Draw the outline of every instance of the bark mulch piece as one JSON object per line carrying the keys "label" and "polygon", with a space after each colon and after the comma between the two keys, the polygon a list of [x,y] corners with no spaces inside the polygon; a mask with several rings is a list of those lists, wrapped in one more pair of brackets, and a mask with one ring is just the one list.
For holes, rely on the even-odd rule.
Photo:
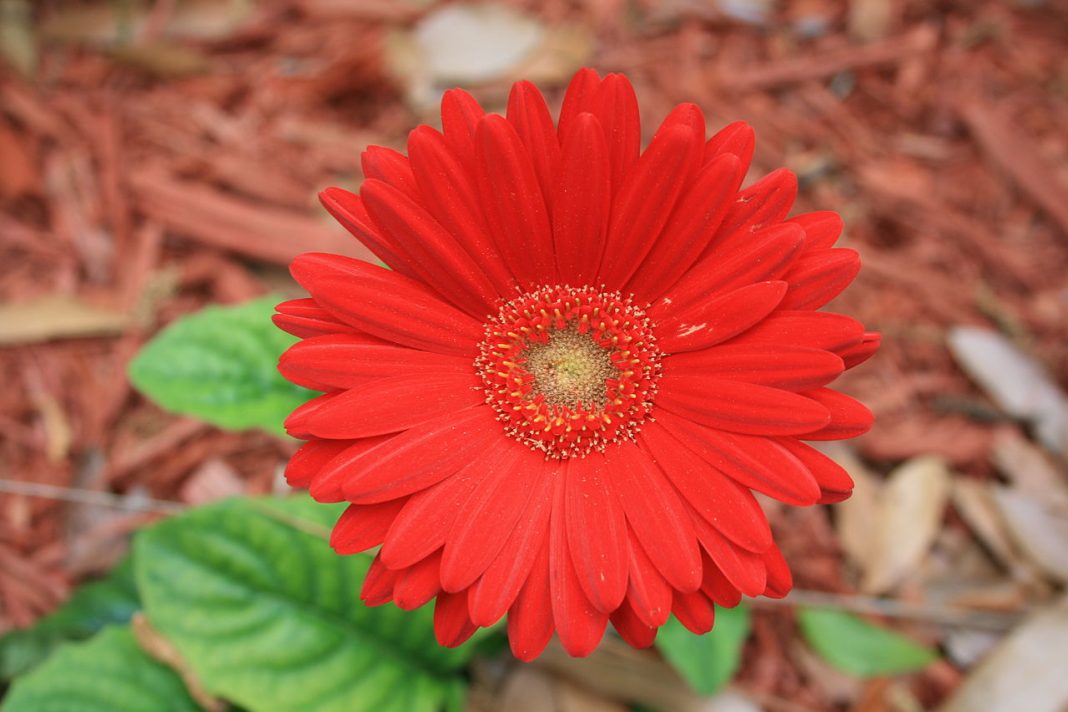
{"label": "bark mulch piece", "polygon": [[[127,362],[161,326],[212,301],[235,302],[278,288],[277,272],[297,253],[312,250],[369,256],[316,206],[315,191],[332,184],[355,190],[361,180],[359,152],[371,142],[402,149],[408,130],[428,117],[405,103],[407,77],[390,70],[391,37],[410,28],[434,3],[293,0],[255,5],[247,16],[231,17],[233,3],[217,3],[216,16],[181,19],[183,3],[154,2],[140,24],[122,28],[106,18],[114,3],[50,0],[34,4],[36,67],[28,77],[0,61],[0,304],[18,305],[57,295],[126,318],[118,333],[81,338],[42,338],[1,348],[0,479],[166,501],[213,491],[269,491],[293,446],[263,435],[227,433],[158,411],[130,389],[124,377]],[[963,323],[1000,328],[1068,385],[1068,149],[1064,1],[927,3],[919,0],[837,0],[750,4],[751,16],[737,18],[738,3],[510,1],[552,26],[583,26],[593,37],[592,67],[629,73],[643,103],[646,139],[673,103],[690,100],[706,108],[712,129],[739,118],[751,122],[759,136],[752,179],[782,164],[798,173],[802,190],[796,211],[833,207],[847,219],[844,244],[859,249],[867,267],[838,305],[885,335],[878,358],[844,379],[843,388],[871,405],[880,421],[856,446],[876,472],[919,454],[938,453],[968,476],[991,477],[991,434],[1006,423],[958,369],[945,348],[946,329]],[[87,568],[72,541],[70,524],[78,504],[24,494],[0,493],[0,629],[26,625],[61,602]],[[788,610],[759,610],[740,680],[773,709],[833,709],[834,703],[791,659],[795,636]],[[802,582],[846,594],[854,585],[822,511],[775,517],[777,533]],[[926,704],[938,703],[960,680],[952,667],[921,675],[909,689]],[[100,536],[125,533],[152,514],[150,505],[137,518],[97,525]],[[503,109],[502,80],[473,90],[493,110]],[[884,709],[885,689],[868,686],[855,709]],[[544,87],[557,105],[563,85]]]}

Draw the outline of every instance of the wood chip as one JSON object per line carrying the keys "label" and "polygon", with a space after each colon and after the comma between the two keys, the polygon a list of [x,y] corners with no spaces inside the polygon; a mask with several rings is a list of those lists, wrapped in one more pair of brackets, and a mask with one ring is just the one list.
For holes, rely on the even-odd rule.
{"label": "wood chip", "polygon": [[324,252],[347,255],[375,261],[374,256],[352,237],[330,223],[288,210],[253,204],[197,184],[181,180],[153,171],[139,171],[132,176],[131,182],[145,212],[172,232],[199,242],[270,262],[287,265],[295,256],[304,252]]}

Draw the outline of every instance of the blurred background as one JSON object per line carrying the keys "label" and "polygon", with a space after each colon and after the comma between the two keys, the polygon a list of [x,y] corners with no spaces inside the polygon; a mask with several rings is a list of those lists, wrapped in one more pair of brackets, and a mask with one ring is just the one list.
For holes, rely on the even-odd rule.
{"label": "blurred background", "polygon": [[[840,381],[842,389],[866,402],[879,418],[872,433],[832,451],[857,479],[857,495],[844,505],[795,510],[766,507],[799,589],[790,600],[872,615],[939,651],[942,659],[911,675],[862,679],[834,670],[801,643],[791,604],[754,603],[753,626],[731,694],[702,702],[707,710],[1063,710],[1068,704],[1062,665],[1068,649],[1068,616],[1062,598],[1068,575],[1068,444],[1068,74],[1068,2],[1061,0],[533,0],[474,4],[425,0],[0,0],[0,437],[0,632],[26,626],[64,602],[77,582],[106,570],[123,554],[131,532],[175,509],[236,494],[283,491],[280,472],[296,443],[258,432],[234,433],[164,412],[132,392],[125,373],[130,358],[164,325],[207,304],[236,303],[268,293],[296,295],[284,267],[295,254],[311,250],[366,255],[319,207],[314,194],[330,184],[356,190],[361,180],[359,153],[370,143],[404,150],[407,133],[420,122],[435,125],[442,90],[463,85],[491,111],[503,111],[510,82],[530,78],[545,92],[555,115],[571,73],[582,66],[627,73],[638,93],[646,140],[674,104],[693,100],[705,110],[712,131],[740,119],[756,127],[758,146],[749,182],[782,165],[798,173],[802,191],[794,212],[834,208],[848,225],[842,244],[859,250],[865,266],[856,284],[832,305],[885,334],[878,356]],[[578,664],[550,652],[536,667],[481,670],[468,705],[473,709],[618,710],[635,701],[665,700],[682,710],[693,695],[650,653],[634,653],[609,640],[601,654]]]}

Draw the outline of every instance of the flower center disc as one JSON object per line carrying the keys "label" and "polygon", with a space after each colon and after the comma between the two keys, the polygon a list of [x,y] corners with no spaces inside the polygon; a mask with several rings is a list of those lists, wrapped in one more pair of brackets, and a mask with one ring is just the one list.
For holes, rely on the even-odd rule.
{"label": "flower center disc", "polygon": [[483,381],[487,403],[495,410],[508,435],[553,459],[581,457],[624,439],[633,439],[650,413],[660,371],[660,354],[645,314],[619,293],[602,293],[588,287],[555,286],[527,293],[505,304],[488,325],[475,365]]}

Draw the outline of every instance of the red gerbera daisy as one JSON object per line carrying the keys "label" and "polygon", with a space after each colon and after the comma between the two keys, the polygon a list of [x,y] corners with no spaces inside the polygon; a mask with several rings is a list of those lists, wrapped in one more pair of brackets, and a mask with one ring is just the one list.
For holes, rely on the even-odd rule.
{"label": "red gerbera daisy", "polygon": [[344,555],[381,545],[361,594],[370,606],[391,601],[408,610],[436,599],[435,622],[439,642],[452,647],[507,614],[512,651],[523,660],[537,656],[555,631],[571,655],[586,655],[596,647],[610,621],[628,643],[647,647],[671,613],[697,634],[713,628],[714,606],[735,606],[743,595],[785,596],[792,578],[751,489],[798,506],[847,498],[853,484],[843,469],[802,441],[848,438],[868,430],[873,417],[863,405],[825,386],[875,351],[879,337],[848,316],[816,311],[852,281],[860,266],[856,252],[832,247],[843,225],[836,213],[817,212],[786,219],[798,187],[793,173],[781,169],[741,190],[754,147],[753,130],[733,123],[706,141],[704,116],[692,103],[675,107],[640,155],[639,108],[626,78],[582,70],[568,87],[557,128],[540,93],[527,81],[513,86],[506,117],[485,113],[470,95],[453,89],[442,100],[443,133],[422,125],[409,135],[408,156],[377,146],[364,152],[361,194],[328,188],[320,197],[329,211],[393,270],[336,255],[308,254],[295,259],[291,272],[312,296],[280,304],[276,324],[303,339],[284,355],[279,368],[290,381],[325,392],[291,414],[288,432],[308,441],[291,460],[286,477],[321,502],[350,502],[332,534],[332,546]]}

